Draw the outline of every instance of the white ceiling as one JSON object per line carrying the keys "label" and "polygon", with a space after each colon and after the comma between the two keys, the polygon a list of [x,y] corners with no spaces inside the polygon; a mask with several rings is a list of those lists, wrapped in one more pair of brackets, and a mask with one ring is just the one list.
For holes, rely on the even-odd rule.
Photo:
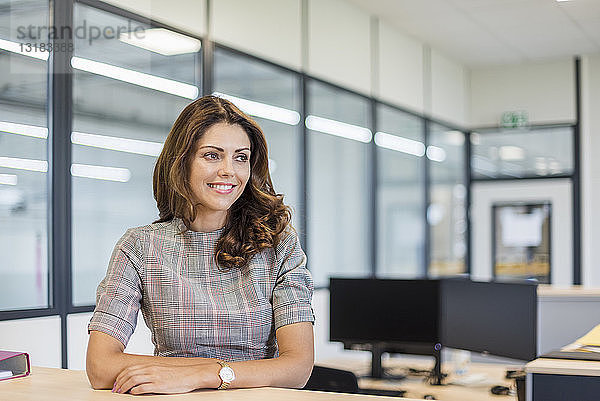
{"label": "white ceiling", "polygon": [[577,55],[600,52],[600,0],[575,0],[560,2],[553,0],[347,0],[370,13],[392,24],[402,32],[440,51],[449,57],[471,68],[483,66],[511,64],[562,58]]}

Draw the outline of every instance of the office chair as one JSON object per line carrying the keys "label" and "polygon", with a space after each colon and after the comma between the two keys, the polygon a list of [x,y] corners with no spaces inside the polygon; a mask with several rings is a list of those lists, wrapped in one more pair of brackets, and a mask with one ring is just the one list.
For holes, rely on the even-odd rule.
{"label": "office chair", "polygon": [[356,377],[352,372],[338,369],[324,367],[315,365],[311,375],[307,383],[303,389],[308,390],[335,392],[354,393],[358,393],[358,382]]}
{"label": "office chair", "polygon": [[402,390],[364,389],[359,389],[357,378],[352,372],[338,369],[324,367],[315,365],[308,381],[303,390],[350,393],[402,397],[406,392]]}

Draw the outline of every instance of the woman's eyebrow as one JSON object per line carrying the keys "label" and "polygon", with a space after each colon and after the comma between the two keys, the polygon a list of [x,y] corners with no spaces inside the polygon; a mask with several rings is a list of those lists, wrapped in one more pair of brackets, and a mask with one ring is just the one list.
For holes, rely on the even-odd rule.
{"label": "woman's eyebrow", "polygon": [[198,149],[209,148],[213,148],[221,152],[224,152],[224,149],[213,145],[205,145],[203,146],[202,146]]}
{"label": "woman's eyebrow", "polygon": [[[206,145],[202,146],[198,149],[208,148],[212,148],[218,151],[223,152],[224,152],[224,149],[213,145]],[[235,153],[240,152],[245,150],[250,151],[250,148],[246,147],[242,148],[240,148],[236,150],[235,149]]]}

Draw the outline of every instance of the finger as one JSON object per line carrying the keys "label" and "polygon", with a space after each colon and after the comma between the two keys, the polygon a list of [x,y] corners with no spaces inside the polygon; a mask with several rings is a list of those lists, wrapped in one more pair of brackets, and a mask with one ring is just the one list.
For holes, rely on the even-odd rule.
{"label": "finger", "polygon": [[142,394],[151,393],[155,392],[154,387],[151,383],[144,383],[146,384],[142,384],[132,387],[129,392],[136,395]]}
{"label": "finger", "polygon": [[115,384],[114,384],[112,389],[117,390],[122,387],[125,382],[131,378],[132,375],[144,373],[148,367],[144,365],[134,365],[136,366],[131,366],[122,370],[119,374],[115,380]]}
{"label": "finger", "polygon": [[119,393],[125,393],[133,388],[133,387],[138,386],[143,384],[147,384],[152,382],[152,376],[140,374],[141,375],[134,375],[124,382],[118,390]]}
{"label": "finger", "polygon": [[136,371],[142,368],[144,366],[142,365],[136,365],[125,368],[116,376],[114,387],[116,390],[118,384],[122,383],[124,378],[124,377],[128,376],[127,377],[131,375],[131,372]]}

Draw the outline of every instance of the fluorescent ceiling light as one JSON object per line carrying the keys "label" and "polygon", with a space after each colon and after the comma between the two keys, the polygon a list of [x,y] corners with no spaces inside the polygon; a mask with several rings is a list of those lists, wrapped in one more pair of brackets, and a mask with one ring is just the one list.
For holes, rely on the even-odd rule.
{"label": "fluorescent ceiling light", "polygon": [[7,185],[17,185],[17,176],[12,174],[0,174],[0,184]]}
{"label": "fluorescent ceiling light", "polygon": [[0,121],[0,132],[4,132],[8,133],[21,135],[39,138],[43,139],[47,139],[48,135],[48,129],[45,127],[21,124],[3,121]]}
{"label": "fluorescent ceiling light", "polygon": [[[1,49],[15,53],[25,56],[42,60],[46,61],[49,57],[49,53],[46,51],[40,51],[38,47],[34,46],[30,47],[30,51],[25,51],[29,48],[26,44],[0,39],[0,49]],[[23,50],[20,48],[23,47]]]}
{"label": "fluorescent ceiling light", "polygon": [[17,169],[40,172],[48,172],[48,162],[43,160],[28,159],[8,157],[4,157],[0,156],[0,167],[10,168]]}
{"label": "fluorescent ceiling light", "polygon": [[372,132],[366,128],[329,119],[321,117],[309,115],[305,121],[306,127],[311,130],[333,135],[362,142],[367,143],[371,141],[372,137]]}
{"label": "fluorescent ceiling light", "polygon": [[525,151],[523,148],[516,146],[510,146],[501,146],[499,149],[499,153],[500,159],[506,161],[510,161],[523,160],[525,157]]}
{"label": "fluorescent ceiling light", "polygon": [[123,182],[129,181],[131,174],[130,170],[123,168],[101,166],[80,164],[72,164],[71,169],[71,174],[74,176],[79,177],[96,179]]}
{"label": "fluorescent ceiling light", "polygon": [[[123,182],[129,181],[131,174],[129,170],[125,168],[110,167],[79,164],[72,164],[71,169],[71,174],[74,176],[80,177]],[[17,169],[40,172],[46,173],[48,170],[48,162],[41,160],[27,159],[7,157],[0,157],[0,167]]]}
{"label": "fluorescent ceiling light", "polygon": [[249,100],[217,92],[214,92],[213,95],[217,96],[230,101],[247,114],[291,125],[297,125],[300,121],[300,114],[295,111],[267,104]]}
{"label": "fluorescent ceiling light", "polygon": [[119,40],[125,43],[167,56],[198,52],[201,47],[201,42],[194,38],[184,35],[162,28],[145,29],[143,32],[143,38],[139,38],[135,35],[141,34],[142,32],[137,32],[134,34],[130,32],[120,34]]}
{"label": "fluorescent ceiling light", "polygon": [[185,83],[127,69],[100,62],[95,61],[78,57],[72,57],[71,64],[73,68],[133,84],[152,89],[175,95],[190,99],[195,99],[198,95],[198,87]]}
{"label": "fluorescent ceiling light", "polygon": [[423,143],[410,139],[382,132],[376,132],[374,138],[375,144],[381,147],[421,157],[425,154],[425,147]]}
{"label": "fluorescent ceiling light", "polygon": [[[78,57],[72,57],[71,64],[73,68],[137,85],[190,99],[196,99],[199,93],[198,88],[193,85],[132,70],[115,66],[109,64]],[[0,48],[12,52],[37,59],[48,60],[48,52],[35,51],[32,47],[32,52],[21,51],[21,43],[0,39]]]}
{"label": "fluorescent ceiling light", "polygon": [[443,162],[446,158],[446,153],[444,149],[436,146],[431,145],[427,147],[426,153],[428,158],[433,161],[439,162]]}
{"label": "fluorescent ceiling light", "polygon": [[77,132],[72,132],[71,137],[71,143],[79,145],[88,146],[106,149],[131,153],[152,156],[158,156],[162,149],[163,143],[132,139]]}

